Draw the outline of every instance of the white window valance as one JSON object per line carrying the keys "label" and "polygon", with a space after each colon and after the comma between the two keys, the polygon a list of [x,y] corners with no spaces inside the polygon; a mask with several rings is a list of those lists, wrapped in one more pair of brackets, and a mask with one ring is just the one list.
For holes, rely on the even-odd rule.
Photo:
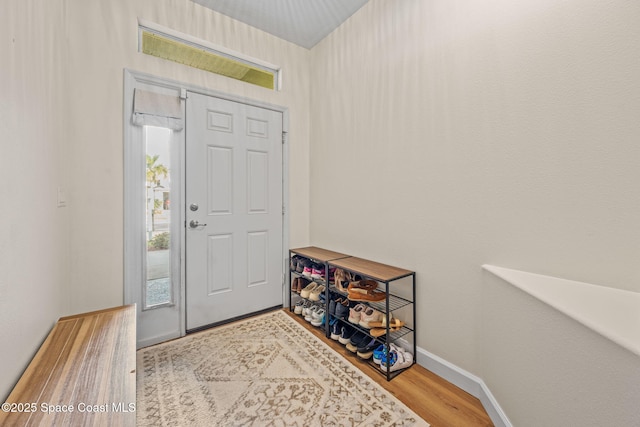
{"label": "white window valance", "polygon": [[134,104],[132,120],[133,124],[140,126],[146,126],[144,125],[163,127],[178,131],[184,129],[184,121],[181,100],[178,96],[166,95],[139,89],[135,89],[134,98]]}

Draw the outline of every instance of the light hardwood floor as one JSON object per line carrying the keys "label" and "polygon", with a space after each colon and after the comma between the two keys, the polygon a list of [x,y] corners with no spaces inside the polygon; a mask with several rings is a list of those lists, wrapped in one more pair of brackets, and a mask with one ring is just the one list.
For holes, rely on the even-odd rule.
{"label": "light hardwood floor", "polygon": [[363,361],[348,351],[339,343],[325,338],[323,330],[312,326],[301,317],[292,313],[287,309],[283,309],[286,313],[341,354],[355,366],[362,371],[401,401],[434,427],[460,427],[493,426],[492,422],[478,399],[417,364],[388,382],[384,376],[379,374],[369,363]]}

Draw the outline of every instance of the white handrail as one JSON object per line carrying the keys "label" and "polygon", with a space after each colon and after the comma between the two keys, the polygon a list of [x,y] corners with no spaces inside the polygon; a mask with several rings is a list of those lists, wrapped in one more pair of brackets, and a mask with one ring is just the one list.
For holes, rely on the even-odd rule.
{"label": "white handrail", "polygon": [[640,293],[548,276],[484,264],[482,268],[520,289],[577,321],[621,346],[640,356]]}

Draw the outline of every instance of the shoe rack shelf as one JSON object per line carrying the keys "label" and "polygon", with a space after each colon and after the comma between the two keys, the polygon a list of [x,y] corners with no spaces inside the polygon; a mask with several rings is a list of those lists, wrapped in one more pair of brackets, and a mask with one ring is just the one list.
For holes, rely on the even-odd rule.
{"label": "shoe rack shelf", "polygon": [[[406,342],[413,347],[412,360],[409,366],[395,371],[387,370],[378,370],[389,381],[415,363],[416,346],[415,325],[416,310],[415,303],[415,272],[408,270],[316,247],[290,249],[290,259],[294,256],[305,258],[324,267],[324,278],[330,278],[330,270],[337,268],[366,279],[378,282],[377,291],[384,291],[384,299],[379,301],[353,302],[354,305],[360,303],[364,304],[384,314],[386,319],[390,319],[393,312],[400,311],[411,316],[405,320],[404,324],[401,328],[393,330],[386,326],[386,334],[376,338],[371,335],[368,329],[349,322],[345,319],[338,319],[329,314],[329,303],[333,298],[346,297],[349,293],[337,287],[333,280],[319,279],[309,279],[325,286],[324,300],[319,302],[324,308],[326,315],[325,319],[329,319],[333,322],[339,321],[352,328],[368,335],[380,344],[385,346],[386,364],[389,364],[390,345],[403,338],[410,338]],[[290,311],[293,311],[293,299],[301,299],[293,290],[290,294]],[[304,277],[300,272],[290,271],[290,286],[293,282],[295,277]],[[330,321],[324,321],[325,337],[330,338]],[[400,292],[396,287],[403,287],[404,292]],[[405,288],[410,285],[410,289]]]}
{"label": "shoe rack shelf", "polygon": [[[305,258],[313,263],[321,265],[324,269],[324,277],[329,278],[329,268],[328,263],[333,260],[349,257],[349,255],[336,252],[316,247],[304,247],[290,250],[290,260],[296,255]],[[324,302],[329,300],[327,300],[329,284],[327,280],[316,277],[312,278],[299,272],[294,271],[290,269],[290,275],[289,290],[294,281],[294,277],[306,279],[325,286],[324,301],[320,301],[315,304],[322,305],[326,313],[328,313],[328,305]],[[290,293],[289,307],[290,311],[294,311],[293,304],[296,296],[292,290]],[[325,322],[325,335],[329,336],[329,323]]]}

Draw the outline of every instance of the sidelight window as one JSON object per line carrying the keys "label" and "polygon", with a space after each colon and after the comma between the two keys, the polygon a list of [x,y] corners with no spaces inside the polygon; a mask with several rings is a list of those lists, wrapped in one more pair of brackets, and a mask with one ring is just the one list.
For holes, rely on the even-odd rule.
{"label": "sidelight window", "polygon": [[144,126],[146,176],[144,196],[145,200],[146,270],[145,308],[172,303],[171,280],[171,186],[171,152],[170,147],[171,129],[151,126]]}

